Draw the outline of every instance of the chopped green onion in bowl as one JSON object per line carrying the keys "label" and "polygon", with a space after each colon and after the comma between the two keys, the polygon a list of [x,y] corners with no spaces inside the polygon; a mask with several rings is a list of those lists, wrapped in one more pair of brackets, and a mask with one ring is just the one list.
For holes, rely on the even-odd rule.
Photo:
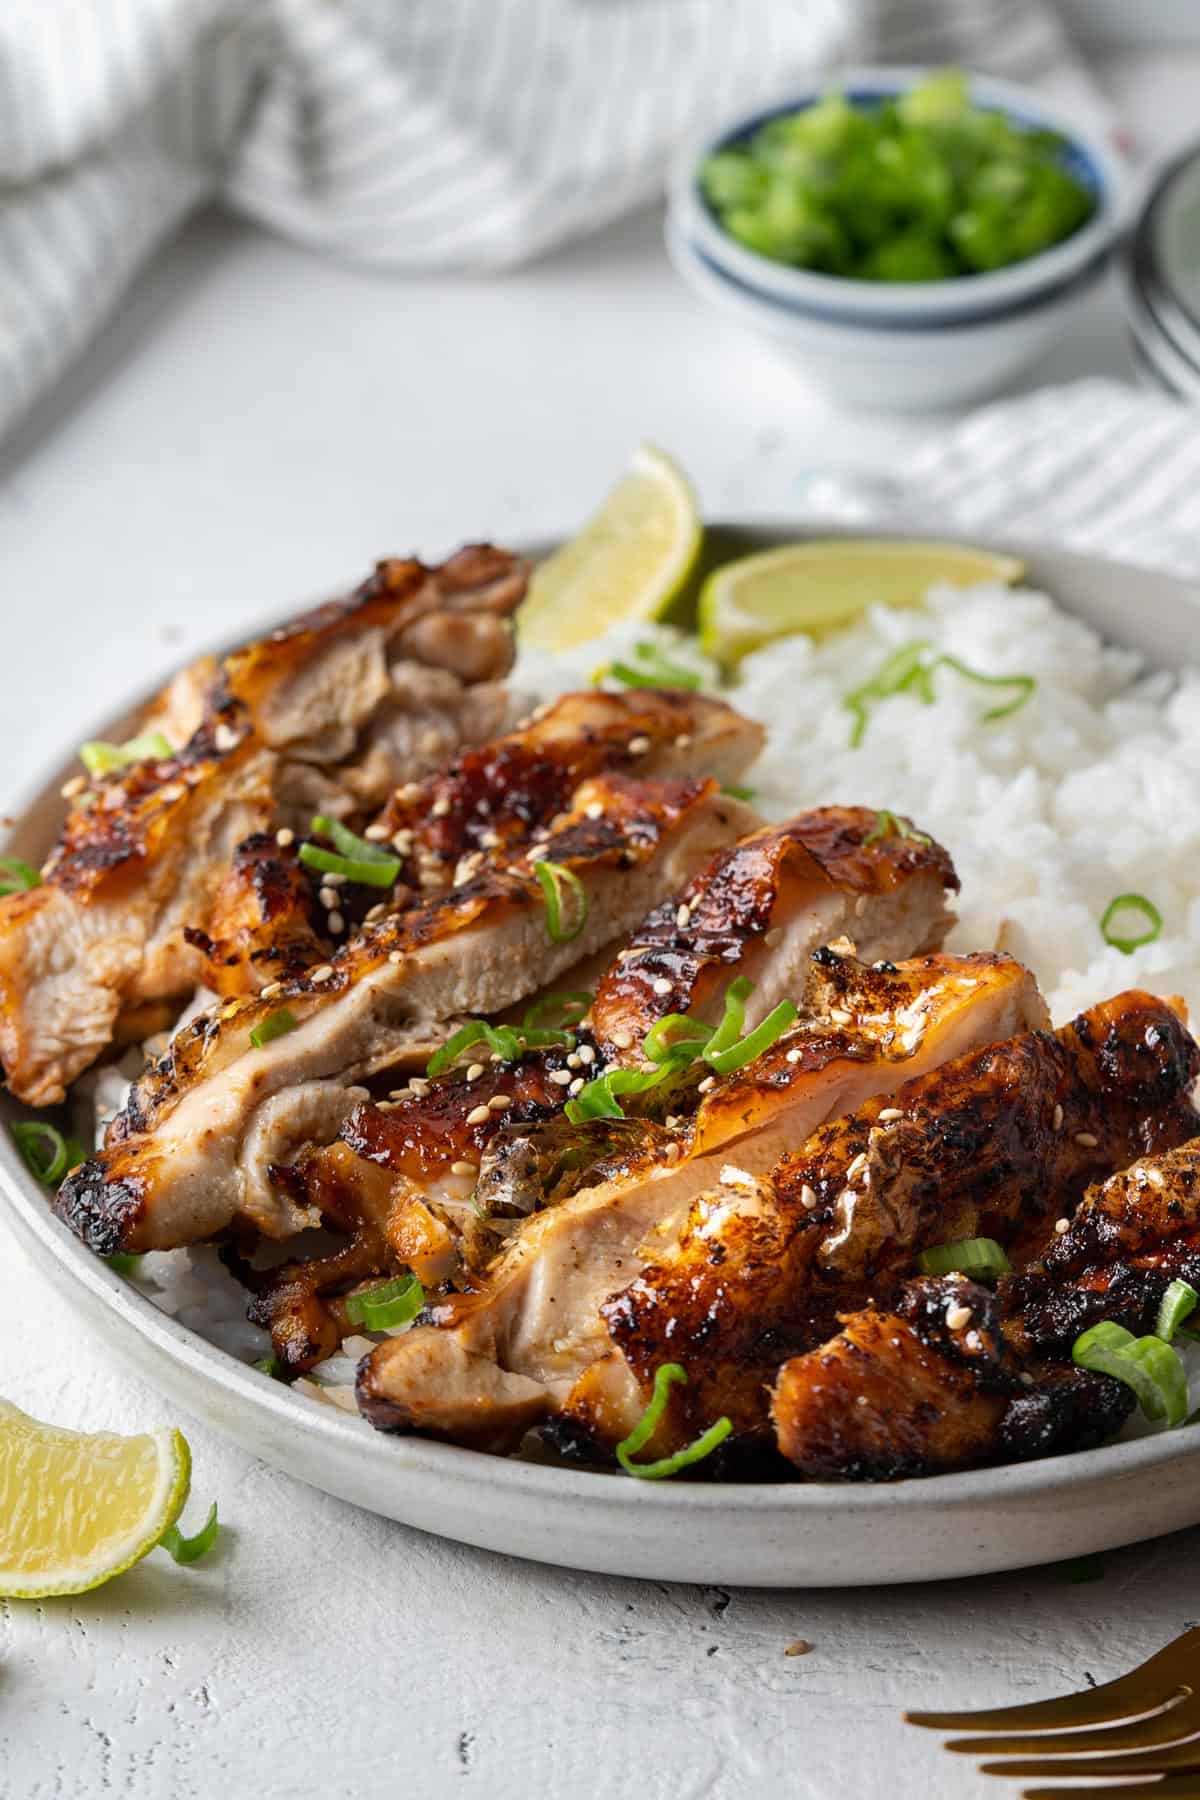
{"label": "chopped green onion in bowl", "polygon": [[314,835],[327,838],[336,846],[332,852],[310,841],[301,844],[298,854],[301,863],[317,872],[338,874],[353,883],[378,887],[392,887],[399,876],[402,864],[399,858],[380,849],[378,845],[356,835],[335,819],[319,815],[313,818],[310,829]]}
{"label": "chopped green onion in bowl", "polygon": [[1183,1424],[1188,1417],[1188,1383],[1183,1364],[1175,1348],[1154,1334],[1138,1338],[1115,1322],[1103,1321],[1080,1335],[1073,1344],[1072,1357],[1077,1366],[1115,1378],[1132,1389],[1147,1420],[1164,1422],[1169,1429]]}
{"label": "chopped green onion in bowl", "polygon": [[730,237],[759,256],[796,268],[867,282],[896,284],[939,282],[995,271],[1029,259],[1072,236],[1095,215],[1097,199],[1070,167],[1065,143],[1052,132],[1028,128],[1003,113],[973,104],[965,76],[946,69],[877,104],[859,104],[835,92],[804,108],[774,115],[748,136],[705,157],[698,179],[708,207]]}
{"label": "chopped green onion in bowl", "polygon": [[298,1022],[294,1015],[288,1008],[284,1007],[269,1015],[250,1031],[250,1042],[254,1048],[261,1048],[296,1029]]}
{"label": "chopped green onion in bowl", "polygon": [[996,1276],[1010,1272],[1011,1264],[1005,1251],[995,1240],[988,1238],[974,1238],[932,1247],[920,1253],[917,1259],[918,1266],[922,1273],[933,1275],[960,1273],[977,1277]]}
{"label": "chopped green onion in bowl", "polygon": [[91,776],[100,776],[143,760],[165,760],[175,755],[172,746],[162,733],[158,732],[132,738],[121,744],[98,740],[86,742],[80,747],[79,756]]}
{"label": "chopped green onion in bowl", "polygon": [[655,1372],[651,1399],[642,1416],[627,1436],[616,1447],[616,1458],[626,1473],[640,1479],[664,1479],[692,1466],[712,1453],[732,1431],[732,1420],[723,1415],[691,1444],[670,1456],[647,1463],[639,1463],[633,1460],[650,1440],[660,1424],[669,1401],[670,1387],[688,1382],[686,1372],[680,1364],[668,1363],[659,1366]]}
{"label": "chopped green onion in bowl", "polygon": [[1161,1300],[1154,1335],[1170,1344],[1183,1323],[1192,1313],[1200,1302],[1200,1293],[1189,1283],[1181,1279],[1175,1279],[1170,1282]]}
{"label": "chopped green onion in bowl", "polygon": [[533,870],[545,896],[546,930],[550,942],[560,944],[573,941],[583,931],[589,913],[589,900],[586,889],[578,875],[564,864],[542,859],[533,864]]}
{"label": "chopped green onion in bowl", "polygon": [[375,1331],[389,1330],[410,1322],[422,1309],[425,1298],[422,1282],[412,1273],[381,1283],[348,1297],[345,1302],[345,1312],[350,1321]]}
{"label": "chopped green onion in bowl", "polygon": [[218,1505],[213,1502],[205,1523],[199,1532],[192,1536],[184,1536],[176,1525],[169,1527],[158,1543],[177,1564],[187,1565],[199,1560],[210,1551],[219,1536]]}
{"label": "chopped green onion in bowl", "polygon": [[48,1188],[55,1187],[70,1170],[85,1160],[86,1152],[74,1139],[67,1137],[49,1122],[41,1120],[25,1120],[14,1123],[10,1130],[28,1170],[40,1184]]}
{"label": "chopped green onion in bowl", "polygon": [[0,856],[0,897],[14,893],[34,889],[41,885],[41,875],[38,869],[23,859],[11,856]]}

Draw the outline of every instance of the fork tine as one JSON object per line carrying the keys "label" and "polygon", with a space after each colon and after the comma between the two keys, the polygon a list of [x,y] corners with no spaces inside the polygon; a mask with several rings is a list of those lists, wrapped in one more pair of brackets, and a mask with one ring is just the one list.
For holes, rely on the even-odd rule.
{"label": "fork tine", "polygon": [[1095,1752],[1142,1749],[1158,1745],[1175,1744],[1200,1732],[1200,1702],[1195,1695],[1185,1694],[1181,1701],[1165,1710],[1121,1724],[1058,1734],[1007,1735],[952,1739],[944,1747],[949,1750],[969,1754],[1013,1755],[1058,1753],[1070,1756]]}
{"label": "fork tine", "polygon": [[1200,1627],[1192,1627],[1130,1673],[1082,1693],[1033,1703],[988,1710],[948,1712],[910,1712],[903,1714],[907,1722],[931,1729],[977,1731],[1014,1729],[1036,1731],[1103,1723],[1157,1710],[1194,1680],[1200,1683]]}
{"label": "fork tine", "polygon": [[1174,1773],[1200,1775],[1200,1738],[1193,1738],[1183,1743],[1121,1756],[1106,1756],[1091,1758],[1082,1765],[1066,1758],[1052,1757],[1008,1760],[982,1763],[979,1772],[1021,1778],[1032,1776],[1061,1776],[1079,1779],[1085,1776],[1131,1776]]}
{"label": "fork tine", "polygon": [[1069,1787],[1035,1788],[1022,1790],[1022,1800],[1100,1800],[1101,1796],[1118,1800],[1200,1800],[1200,1776],[1187,1774],[1168,1777],[1164,1780],[1155,1780],[1099,1789],[1088,1789],[1073,1785]]}

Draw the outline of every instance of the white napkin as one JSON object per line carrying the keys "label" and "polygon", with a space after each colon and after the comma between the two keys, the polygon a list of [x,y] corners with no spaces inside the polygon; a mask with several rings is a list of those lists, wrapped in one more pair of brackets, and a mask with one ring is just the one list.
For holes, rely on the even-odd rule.
{"label": "white napkin", "polygon": [[811,475],[802,499],[813,513],[866,520],[907,512],[942,521],[947,533],[1019,532],[1022,537],[1102,553],[1186,575],[1200,575],[1200,410],[1108,380],[1095,379],[1039,389],[1029,395],[986,405],[951,427],[944,424],[908,461],[903,481],[871,473],[834,472]]}
{"label": "white napkin", "polygon": [[782,91],[801,73],[861,60],[952,62],[1054,85],[1084,86],[1050,6],[1038,0],[249,0],[8,0],[0,10],[0,432],[45,388],[114,306],[141,263],[196,205],[213,197],[299,240],[338,255],[404,270],[509,266],[617,215],[655,193],[672,147],[685,135]]}

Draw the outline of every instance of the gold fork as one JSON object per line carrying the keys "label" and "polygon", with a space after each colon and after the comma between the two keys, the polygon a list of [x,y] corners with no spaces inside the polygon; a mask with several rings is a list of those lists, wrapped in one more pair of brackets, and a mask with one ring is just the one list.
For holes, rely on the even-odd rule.
{"label": "gold fork", "polygon": [[[1200,1627],[1189,1629],[1130,1673],[1080,1694],[986,1711],[905,1713],[907,1722],[938,1730],[964,1730],[986,1735],[950,1740],[944,1747],[950,1751],[1000,1756],[1009,1760],[981,1763],[979,1772],[1017,1777],[1067,1777],[1072,1786],[1023,1788],[1024,1800],[1088,1800],[1088,1796],[1111,1796],[1113,1800],[1200,1800]],[[1145,1777],[1119,1787],[1084,1788],[1074,1784],[1085,1777]]]}

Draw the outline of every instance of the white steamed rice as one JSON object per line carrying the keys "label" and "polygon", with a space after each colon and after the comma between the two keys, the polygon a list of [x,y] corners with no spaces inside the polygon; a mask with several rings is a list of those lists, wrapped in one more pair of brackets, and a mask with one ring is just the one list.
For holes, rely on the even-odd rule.
{"label": "white steamed rice", "polygon": [[[881,607],[820,643],[801,637],[776,643],[745,660],[730,701],[768,727],[768,748],[748,776],[759,809],[773,819],[822,803],[859,804],[905,814],[950,849],[963,884],[950,949],[1006,949],[1036,971],[1056,1023],[1126,986],[1182,995],[1200,1017],[1200,672],[1147,674],[1135,656],[1112,648],[1038,592],[986,585],[967,590],[934,589],[921,612]],[[160,1306],[245,1361],[267,1353],[267,1336],[244,1320],[244,1297],[209,1249],[147,1255],[135,1278]],[[844,695],[874,674],[897,647],[919,638],[984,673],[1033,675],[1038,685],[1028,703],[1008,718],[984,725],[981,714],[1003,697],[941,669],[931,706],[904,694],[873,706],[862,746],[853,749]],[[625,628],[560,658],[524,651],[513,684],[538,701],[588,684],[596,668],[648,640],[710,680],[715,674],[690,639],[666,627]],[[1129,956],[1104,943],[1098,922],[1111,899],[1130,891],[1148,897],[1163,915],[1162,934]],[[353,1411],[353,1357],[342,1353],[296,1386],[316,1399]]]}

